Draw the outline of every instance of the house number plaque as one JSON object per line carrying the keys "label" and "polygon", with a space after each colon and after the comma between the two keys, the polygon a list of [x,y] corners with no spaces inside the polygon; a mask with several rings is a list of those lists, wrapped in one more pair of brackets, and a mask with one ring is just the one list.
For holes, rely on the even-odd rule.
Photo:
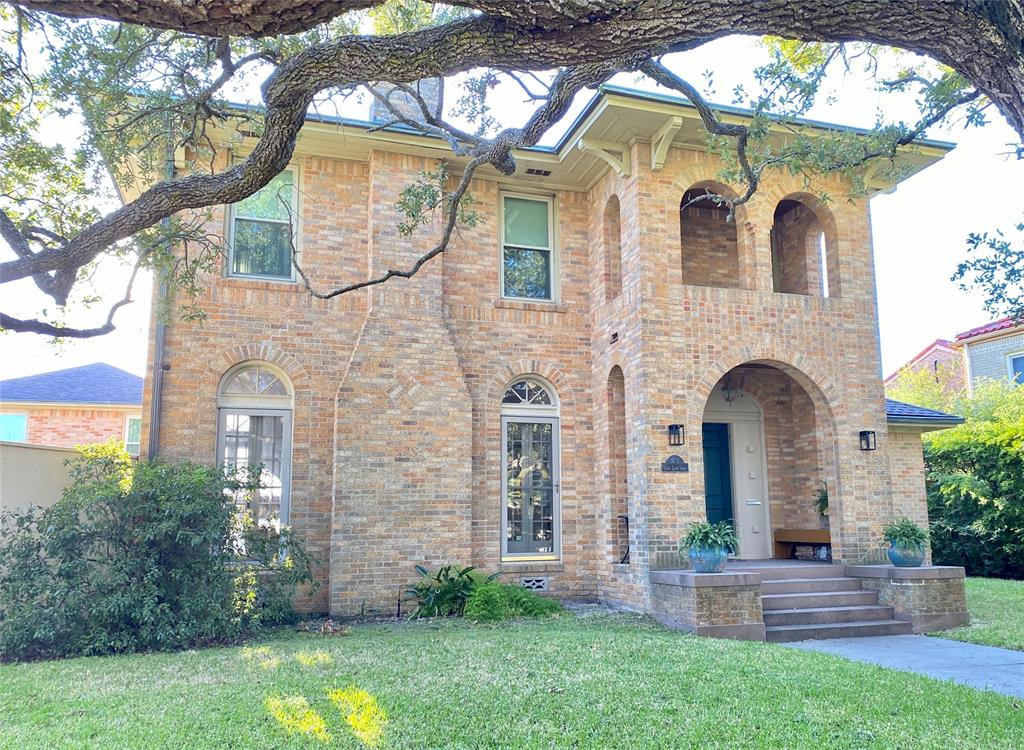
{"label": "house number plaque", "polygon": [[670,455],[662,464],[660,469],[664,472],[689,472],[689,465],[678,455]]}

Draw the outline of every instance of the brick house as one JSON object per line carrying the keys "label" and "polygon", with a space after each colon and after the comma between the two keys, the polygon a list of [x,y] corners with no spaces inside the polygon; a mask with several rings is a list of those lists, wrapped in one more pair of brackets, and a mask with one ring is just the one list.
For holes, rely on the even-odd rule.
{"label": "brick house", "polygon": [[[461,230],[449,249],[412,277],[325,301],[311,297],[295,279],[288,259],[289,214],[274,196],[291,202],[299,261],[319,289],[344,284],[412,264],[434,241],[436,225],[403,238],[395,204],[403,187],[444,158],[459,164],[443,142],[400,127],[309,116],[290,167],[256,196],[215,212],[211,230],[226,236],[230,248],[222,274],[208,278],[202,322],[153,323],[145,397],[143,438],[164,458],[264,463],[269,468],[261,512],[284,518],[306,538],[325,586],[303,605],[339,616],[394,610],[402,586],[414,578],[414,564],[470,563],[559,596],[593,598],[654,612],[652,576],[680,565],[676,544],[691,520],[733,519],[744,560],[770,559],[779,529],[823,529],[813,500],[823,482],[830,496],[832,557],[838,564],[879,561],[879,526],[901,514],[926,519],[920,432],[949,424],[949,416],[916,412],[888,418],[881,377],[868,198],[847,200],[845,177],[824,177],[809,189],[801,177],[772,172],[734,220],[712,202],[683,207],[698,192],[733,195],[713,179],[722,165],[708,148],[696,111],[681,99],[605,85],[555,146],[524,150],[514,177],[481,171],[470,189],[484,222]],[[898,156],[907,175],[943,157],[951,145],[922,141]],[[254,139],[240,131],[220,133],[232,156],[244,155]],[[896,187],[869,165],[863,176],[871,194]],[[820,190],[838,198],[826,205],[814,195]]]}
{"label": "brick house", "polygon": [[943,339],[937,339],[929,344],[916,355],[894,371],[883,381],[886,387],[896,382],[902,372],[909,370],[915,372],[926,370],[934,375],[937,382],[945,382],[947,392],[956,392],[962,390],[965,384],[963,355],[950,340]]}
{"label": "brick house", "polygon": [[88,365],[0,381],[0,441],[64,448],[116,439],[124,444],[130,454],[139,455],[142,425],[141,415],[143,378],[105,363],[95,363]]}

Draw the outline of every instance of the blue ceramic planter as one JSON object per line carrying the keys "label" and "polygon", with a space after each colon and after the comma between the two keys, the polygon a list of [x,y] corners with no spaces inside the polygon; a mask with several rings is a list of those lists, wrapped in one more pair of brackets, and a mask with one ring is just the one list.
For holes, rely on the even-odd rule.
{"label": "blue ceramic planter", "polygon": [[900,567],[920,567],[925,559],[925,547],[907,547],[890,545],[887,551],[888,556],[893,565]]}
{"label": "blue ceramic planter", "polygon": [[728,550],[724,548],[701,548],[699,549],[690,549],[688,553],[691,565],[694,570],[699,573],[719,573],[723,570],[728,558]]}

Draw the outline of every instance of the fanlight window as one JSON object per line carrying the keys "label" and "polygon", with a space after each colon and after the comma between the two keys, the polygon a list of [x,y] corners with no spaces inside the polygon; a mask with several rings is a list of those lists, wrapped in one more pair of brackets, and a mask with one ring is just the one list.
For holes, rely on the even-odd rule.
{"label": "fanlight window", "polygon": [[288,389],[282,380],[274,373],[264,367],[256,365],[239,370],[227,379],[222,388],[221,392],[226,395],[253,396],[290,396]]}
{"label": "fanlight window", "polygon": [[554,404],[551,394],[546,387],[536,380],[528,379],[523,379],[512,384],[506,391],[502,400],[503,405],[522,406],[553,406]]}

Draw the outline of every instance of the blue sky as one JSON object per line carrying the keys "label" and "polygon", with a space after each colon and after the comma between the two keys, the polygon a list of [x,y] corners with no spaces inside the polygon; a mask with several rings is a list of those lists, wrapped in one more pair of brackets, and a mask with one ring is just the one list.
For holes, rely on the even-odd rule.
{"label": "blue sky", "polygon": [[[988,320],[979,294],[963,292],[949,279],[966,250],[966,236],[971,232],[1011,227],[1024,218],[1020,185],[1024,184],[1024,164],[1009,156],[1016,135],[994,111],[989,127],[965,130],[959,126],[931,130],[930,137],[957,142],[957,148],[940,162],[907,180],[892,194],[875,197],[871,202],[883,367],[886,374],[936,338],[947,337]],[[118,331],[105,337],[55,346],[40,337],[23,334],[0,334],[0,379],[103,360],[141,375],[145,367],[149,311],[149,279],[141,280],[135,303],[122,311],[116,320]],[[751,85],[751,69],[765,58],[765,50],[752,38],[728,37],[698,50],[666,58],[669,66],[695,83],[703,83],[703,71],[714,70],[714,90],[704,92],[717,101],[729,104],[734,84]],[[868,78],[856,71],[828,82],[837,95],[834,101],[823,101],[809,116],[831,122],[871,127],[880,108],[888,118],[913,119],[913,99],[885,97],[874,91]],[[20,311],[44,301],[26,283],[5,291],[4,307]],[[495,110],[503,124],[519,124],[526,110],[511,89],[495,98],[508,104]],[[110,265],[100,272],[98,287],[119,298],[126,272]],[[615,83],[654,89],[630,73],[614,78]],[[342,107],[341,114],[365,117],[365,104]],[[77,317],[76,322],[102,316],[98,310]],[[74,123],[54,127],[65,138]],[[577,112],[589,94],[577,101]]]}

